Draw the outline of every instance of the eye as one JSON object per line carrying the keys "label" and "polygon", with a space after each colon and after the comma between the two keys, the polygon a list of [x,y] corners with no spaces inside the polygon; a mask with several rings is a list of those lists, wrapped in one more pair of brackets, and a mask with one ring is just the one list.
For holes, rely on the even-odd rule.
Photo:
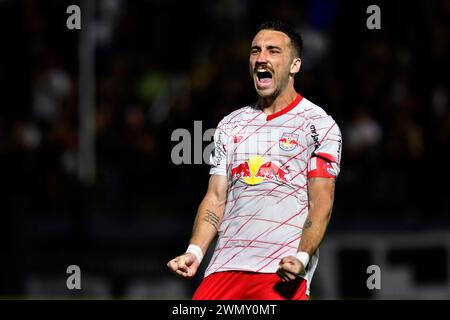
{"label": "eye", "polygon": [[255,48],[256,49],[253,49],[249,52],[253,55],[254,55],[258,53],[259,51],[259,50]]}
{"label": "eye", "polygon": [[280,53],[278,49],[272,49],[270,50],[271,54],[276,54]]}

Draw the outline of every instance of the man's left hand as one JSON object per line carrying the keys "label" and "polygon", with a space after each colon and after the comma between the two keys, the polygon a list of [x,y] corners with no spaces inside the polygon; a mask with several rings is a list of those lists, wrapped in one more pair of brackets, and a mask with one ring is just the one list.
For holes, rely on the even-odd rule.
{"label": "man's left hand", "polygon": [[279,264],[279,267],[277,271],[277,275],[280,277],[283,282],[287,282],[295,280],[298,276],[302,275],[305,271],[305,268],[301,262],[294,256],[289,256],[282,258]]}

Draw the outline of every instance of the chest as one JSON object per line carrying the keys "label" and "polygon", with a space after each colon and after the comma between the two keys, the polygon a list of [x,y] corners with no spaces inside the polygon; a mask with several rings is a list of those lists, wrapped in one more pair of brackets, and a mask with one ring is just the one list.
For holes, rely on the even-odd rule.
{"label": "chest", "polygon": [[307,147],[307,142],[304,127],[304,121],[303,117],[284,116],[266,122],[264,118],[251,121],[244,121],[232,131],[229,141],[229,155],[232,161],[242,161],[251,156],[259,156],[268,159],[282,162],[305,152]]}
{"label": "chest", "polygon": [[228,152],[229,173],[234,180],[239,179],[250,185],[271,181],[286,182],[284,183],[293,182],[295,178],[300,178],[300,173],[305,171],[307,164],[308,154],[307,141],[304,128],[304,119],[301,117],[286,117],[277,118],[270,121],[263,119],[242,124],[234,129],[229,139],[228,148]]}

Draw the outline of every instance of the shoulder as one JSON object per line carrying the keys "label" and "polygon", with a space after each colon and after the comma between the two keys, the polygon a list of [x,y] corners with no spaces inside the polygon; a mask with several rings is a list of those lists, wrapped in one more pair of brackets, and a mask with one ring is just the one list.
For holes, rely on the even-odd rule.
{"label": "shoulder", "polygon": [[307,101],[305,105],[306,121],[306,126],[308,146],[313,153],[333,162],[340,163],[342,138],[340,129],[336,122],[325,110],[309,101]]}
{"label": "shoulder", "polygon": [[327,117],[329,116],[325,110],[321,107],[316,104],[305,98],[303,98],[301,103],[303,104],[303,109],[305,113],[306,118],[311,119],[309,118]]}
{"label": "shoulder", "polygon": [[323,108],[304,98],[302,100],[303,105],[303,109],[305,113],[305,119],[307,124],[316,126],[320,124],[320,127],[329,127],[334,126],[338,127],[336,122],[331,115],[328,114]]}
{"label": "shoulder", "polygon": [[258,111],[255,104],[251,104],[240,108],[234,111],[223,117],[220,121],[217,127],[223,129],[221,130],[226,130],[237,126],[243,121],[244,121],[248,119]]}

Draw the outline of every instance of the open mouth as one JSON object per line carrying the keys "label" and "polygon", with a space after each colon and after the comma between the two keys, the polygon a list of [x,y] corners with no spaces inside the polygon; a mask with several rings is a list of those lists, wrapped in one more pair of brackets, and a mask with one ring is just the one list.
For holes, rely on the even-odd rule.
{"label": "open mouth", "polygon": [[264,86],[269,85],[272,81],[272,74],[269,70],[265,69],[257,69],[256,71],[256,75],[258,82],[258,83],[260,86]]}

